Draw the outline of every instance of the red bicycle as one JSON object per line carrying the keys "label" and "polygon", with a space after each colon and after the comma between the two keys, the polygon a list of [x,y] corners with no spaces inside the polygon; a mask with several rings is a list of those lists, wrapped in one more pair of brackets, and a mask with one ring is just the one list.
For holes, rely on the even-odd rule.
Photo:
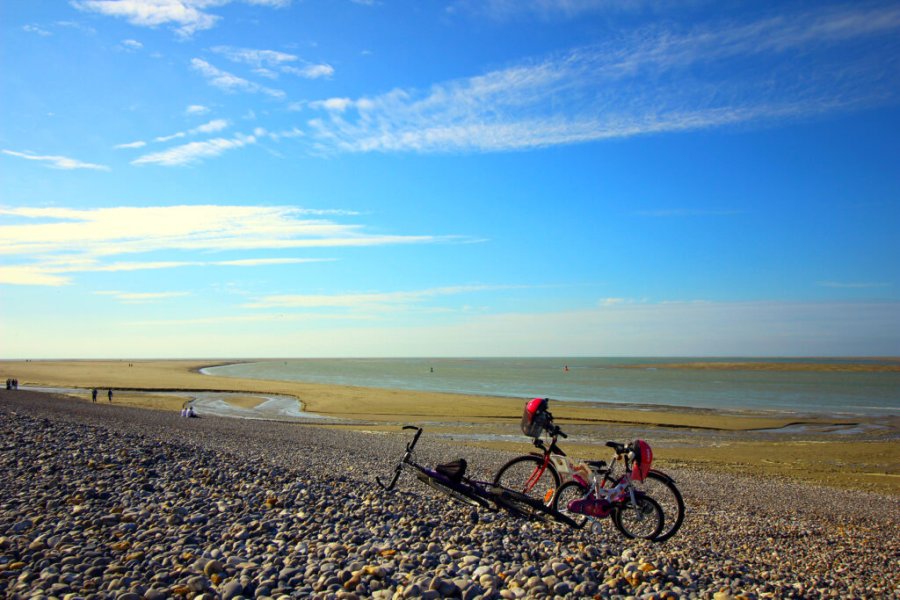
{"label": "red bicycle", "polygon": [[[616,474],[616,465],[625,462],[630,447],[610,441],[606,444],[617,452],[611,462],[600,461],[584,462],[571,460],[557,444],[558,439],[568,437],[558,426],[553,423],[553,417],[548,408],[549,398],[536,398],[526,403],[521,425],[524,434],[533,438],[533,444],[542,451],[512,458],[495,473],[494,483],[540,499],[549,506],[553,506],[559,491],[564,484],[574,482],[586,491],[596,479],[601,488],[609,488],[618,484],[621,476]],[[634,478],[633,486],[657,501],[663,509],[664,523],[662,530],[653,540],[660,542],[670,539],[679,530],[684,520],[685,508],[683,497],[673,478],[664,472],[650,468],[641,479]],[[549,436],[546,443],[541,436]],[[574,492],[570,486],[568,492]]]}

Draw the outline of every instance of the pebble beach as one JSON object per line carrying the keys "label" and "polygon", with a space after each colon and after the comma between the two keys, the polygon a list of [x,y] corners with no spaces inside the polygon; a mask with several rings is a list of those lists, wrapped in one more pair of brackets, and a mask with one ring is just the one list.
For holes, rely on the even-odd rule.
{"label": "pebble beach", "polygon": [[[707,472],[688,468],[666,469],[678,481],[688,508],[682,531],[665,543],[626,540],[607,522],[601,531],[577,530],[484,513],[474,522],[472,511],[437,494],[405,474],[394,492],[383,492],[374,483],[375,475],[388,476],[403,449],[407,436],[346,431],[327,426],[213,417],[183,419],[176,413],[83,402],[61,396],[22,391],[0,391],[0,596],[8,598],[113,598],[123,600],[174,598],[589,598],[900,598],[900,500],[895,496],[814,486],[780,479]],[[429,440],[427,425],[417,455],[425,464],[465,456],[473,475],[485,478],[514,454]]]}

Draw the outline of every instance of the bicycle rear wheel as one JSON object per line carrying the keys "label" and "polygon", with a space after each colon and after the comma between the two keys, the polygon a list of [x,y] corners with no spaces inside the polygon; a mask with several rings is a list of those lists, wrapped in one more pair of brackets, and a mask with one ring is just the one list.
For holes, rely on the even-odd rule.
{"label": "bicycle rear wheel", "polygon": [[538,499],[549,506],[560,483],[560,477],[552,463],[548,463],[545,469],[542,456],[526,455],[512,459],[500,468],[495,475],[493,484],[522,493],[530,497]]}
{"label": "bicycle rear wheel", "polygon": [[684,520],[685,506],[682,496],[674,481],[668,475],[652,469],[642,483],[634,482],[635,489],[640,490],[660,504],[664,514],[664,525],[662,531],[654,540],[660,542],[669,539],[679,530]]}
{"label": "bicycle rear wheel", "polygon": [[614,510],[612,516],[614,525],[624,536],[630,539],[637,538],[655,540],[663,528],[664,520],[663,510],[655,499],[638,493],[635,504],[628,503],[617,506]]}

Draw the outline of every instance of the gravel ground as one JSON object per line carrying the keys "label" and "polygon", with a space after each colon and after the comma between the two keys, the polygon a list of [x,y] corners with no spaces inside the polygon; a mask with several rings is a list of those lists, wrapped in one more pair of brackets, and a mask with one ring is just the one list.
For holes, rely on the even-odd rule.
{"label": "gravel ground", "polygon": [[[384,493],[373,484],[375,475],[388,476],[405,443],[406,436],[357,433],[307,425],[220,418],[183,419],[174,414],[83,402],[45,394],[0,391],[0,596],[10,598],[333,598],[582,598],[586,597],[687,598],[900,598],[900,501],[890,496],[814,487],[790,482],[679,469],[673,472],[688,506],[683,529],[665,544],[626,540],[607,522],[600,532],[537,524],[486,513],[473,525],[470,509],[449,502],[406,474],[394,492]],[[437,442],[424,433],[419,445],[419,459],[426,463],[465,456],[476,474],[486,478],[512,455]]]}

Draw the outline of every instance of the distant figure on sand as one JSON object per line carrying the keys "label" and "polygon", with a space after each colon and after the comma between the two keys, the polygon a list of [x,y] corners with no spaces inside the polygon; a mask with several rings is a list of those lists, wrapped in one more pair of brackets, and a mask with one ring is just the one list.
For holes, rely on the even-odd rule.
{"label": "distant figure on sand", "polygon": [[98,390],[95,388],[93,389],[92,390],[92,402],[95,403],[96,403],[98,394]]}
{"label": "distant figure on sand", "polygon": [[108,399],[109,403],[112,403],[113,393],[112,389],[109,389],[108,392]]}

